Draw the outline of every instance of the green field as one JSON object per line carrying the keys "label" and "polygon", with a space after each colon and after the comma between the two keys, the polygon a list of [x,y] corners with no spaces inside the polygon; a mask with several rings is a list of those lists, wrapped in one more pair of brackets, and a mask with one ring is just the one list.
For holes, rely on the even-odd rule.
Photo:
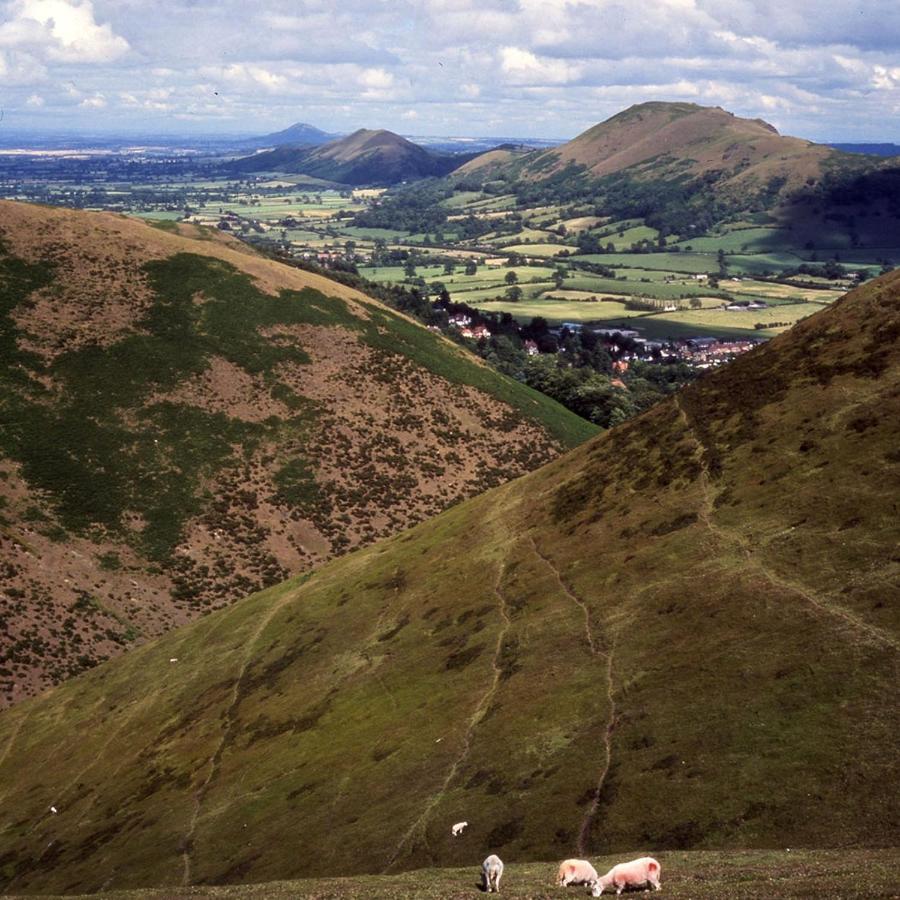
{"label": "green field", "polygon": [[714,273],[718,271],[718,265],[715,254],[659,252],[661,253],[621,253],[578,255],[572,259],[598,263],[616,268],[620,267],[632,267],[648,269],[664,270],[670,272],[682,272],[691,274]]}
{"label": "green field", "polygon": [[[503,247],[503,250],[508,253],[516,253],[523,256],[529,256],[543,258],[554,256],[562,250],[567,250],[566,245],[553,243],[539,242],[534,243],[514,243]],[[546,234],[542,240],[546,241]]]}
{"label": "green field", "polygon": [[483,298],[473,304],[492,312],[508,312],[521,322],[526,324],[532,317],[539,316],[546,318],[549,322],[558,323],[563,321],[584,322],[590,321],[599,323],[616,322],[626,318],[645,315],[642,311],[627,310],[623,303],[606,301],[596,303],[545,299],[531,299],[514,302],[505,299],[486,303]]}

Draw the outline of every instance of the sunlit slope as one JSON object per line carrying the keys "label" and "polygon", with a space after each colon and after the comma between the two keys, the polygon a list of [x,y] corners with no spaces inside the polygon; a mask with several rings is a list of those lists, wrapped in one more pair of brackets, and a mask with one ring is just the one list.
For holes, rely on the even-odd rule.
{"label": "sunlit slope", "polygon": [[[532,474],[464,503],[402,535],[330,563],[304,582],[288,582],[224,610],[0,716],[0,864],[8,892],[245,881],[469,863],[494,850],[508,861],[685,848],[896,846],[897,729],[900,407],[900,276],[875,281],[689,390]],[[465,836],[451,839],[450,825],[467,819]]]}
{"label": "sunlit slope", "polygon": [[506,479],[526,473],[597,430],[548,398],[490,369],[468,352],[352,289],[267,259],[220,232],[170,224],[170,232],[119,216],[1,203],[0,218],[0,537],[4,614],[0,622],[0,706],[15,701],[153,636],[359,545],[390,535]]}

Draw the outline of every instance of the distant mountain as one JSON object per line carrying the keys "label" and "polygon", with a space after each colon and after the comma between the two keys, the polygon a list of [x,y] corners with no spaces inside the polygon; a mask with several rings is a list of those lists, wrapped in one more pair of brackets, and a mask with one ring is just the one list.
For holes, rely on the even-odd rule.
{"label": "distant mountain", "polygon": [[889,157],[900,156],[900,145],[892,143],[832,143],[827,146],[846,152],[882,156]]}
{"label": "distant mountain", "polygon": [[[686,849],[896,847],[900,836],[900,795],[896,790],[900,632],[900,272],[865,285],[776,339],[552,463],[405,532],[236,604],[0,715],[3,851],[0,890],[14,895],[157,887],[169,897],[191,886],[443,866],[474,866],[491,850],[512,861]],[[765,884],[741,890],[741,897],[772,895]],[[462,838],[450,837],[453,822],[470,823]],[[200,285],[199,310],[217,295]],[[314,358],[324,336],[303,345]],[[395,415],[411,415],[406,394]],[[346,398],[370,410],[369,397]],[[471,883],[451,895],[474,895]]]}
{"label": "distant mountain", "polygon": [[[781,136],[773,126],[759,119],[742,119],[722,109],[686,103],[650,102],[633,106],[555,148],[529,153],[501,164],[486,156],[485,180],[501,179],[525,201],[594,202],[607,216],[643,218],[667,234],[700,233],[725,218],[773,212],[798,199],[809,207],[785,212],[787,226],[792,215],[828,217],[864,215],[872,204],[896,207],[900,196],[900,171],[887,172],[891,163],[880,157],[852,154],[797,138]],[[478,159],[455,173],[472,179],[479,167]]]}
{"label": "distant mountain", "polygon": [[242,146],[251,147],[277,147],[285,145],[300,146],[316,146],[326,143],[335,139],[336,135],[327,133],[316,127],[305,123],[295,123],[287,128],[277,132],[241,141]]}
{"label": "distant mountain", "polygon": [[448,154],[429,151],[390,131],[361,129],[348,136],[311,149],[281,147],[267,153],[261,153],[232,162],[227,167],[230,171],[241,172],[268,171],[308,175],[324,180],[347,185],[389,185],[425,177],[445,175],[477,154]]}
{"label": "distant mountain", "polygon": [[363,295],[328,279],[265,259],[223,233],[169,223],[166,231],[125,217],[1,202],[0,211],[0,572],[0,705],[23,698],[160,633],[360,545],[387,536],[488,487],[535,468],[596,429],[543,396],[493,371],[463,349]]}

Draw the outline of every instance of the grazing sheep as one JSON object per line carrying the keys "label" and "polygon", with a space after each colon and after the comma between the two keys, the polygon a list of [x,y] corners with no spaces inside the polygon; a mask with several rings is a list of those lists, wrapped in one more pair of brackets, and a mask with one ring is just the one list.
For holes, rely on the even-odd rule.
{"label": "grazing sheep", "polygon": [[504,869],[504,865],[501,859],[497,855],[493,854],[485,859],[482,865],[482,872],[484,883],[483,890],[488,893],[493,892],[499,893],[500,882]]}
{"label": "grazing sheep", "polygon": [[591,884],[598,881],[599,877],[595,869],[588,861],[579,859],[567,859],[560,864],[558,872],[558,885],[565,886],[572,884]]}
{"label": "grazing sheep", "polygon": [[465,821],[454,824],[451,829],[452,835],[455,837],[459,836],[468,825],[468,821]]}
{"label": "grazing sheep", "polygon": [[659,890],[661,886],[660,881],[661,868],[659,862],[650,857],[643,857],[629,862],[616,865],[600,878],[596,879],[592,885],[592,896],[599,897],[605,888],[615,888],[617,896],[627,887],[638,887],[650,884],[655,890]]}

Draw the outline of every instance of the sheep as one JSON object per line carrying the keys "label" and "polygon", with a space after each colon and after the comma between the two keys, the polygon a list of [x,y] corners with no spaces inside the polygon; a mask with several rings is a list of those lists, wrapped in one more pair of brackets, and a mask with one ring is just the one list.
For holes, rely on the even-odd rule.
{"label": "sheep", "polygon": [[598,880],[599,876],[594,868],[588,861],[579,859],[567,859],[560,864],[558,872],[558,886],[566,886],[573,884],[590,884]]}
{"label": "sheep", "polygon": [[644,857],[614,866],[604,875],[592,883],[592,897],[599,897],[605,888],[615,888],[617,896],[627,887],[635,887],[650,885],[657,891],[661,888],[660,880],[661,868],[659,862],[650,857]]}
{"label": "sheep", "polygon": [[459,836],[468,825],[468,821],[463,821],[453,825],[451,829],[451,834],[455,837]]}
{"label": "sheep", "polygon": [[504,865],[501,859],[497,855],[491,854],[485,859],[482,865],[482,872],[484,884],[483,890],[488,893],[493,892],[499,893],[500,882],[504,869]]}

